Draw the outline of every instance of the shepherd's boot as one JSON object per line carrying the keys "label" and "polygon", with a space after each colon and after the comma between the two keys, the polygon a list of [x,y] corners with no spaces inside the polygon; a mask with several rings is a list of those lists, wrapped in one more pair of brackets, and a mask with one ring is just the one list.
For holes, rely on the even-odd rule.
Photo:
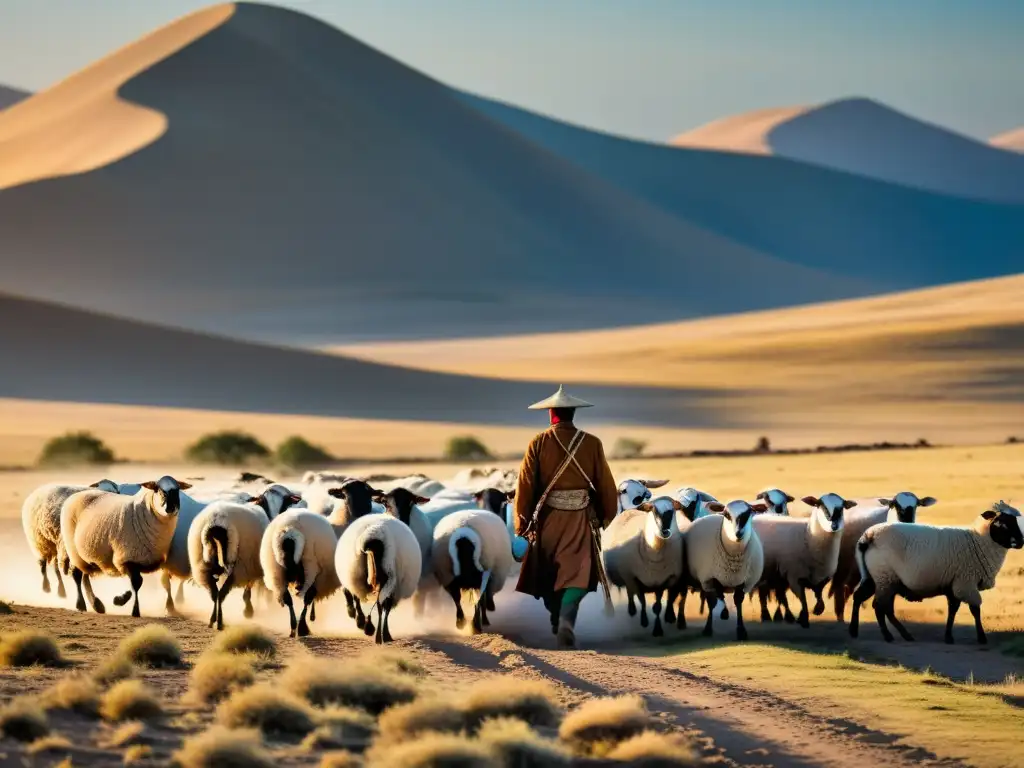
{"label": "shepherd's boot", "polygon": [[576,647],[574,630],[580,603],[575,601],[562,605],[559,616],[556,640],[559,649],[572,649]]}

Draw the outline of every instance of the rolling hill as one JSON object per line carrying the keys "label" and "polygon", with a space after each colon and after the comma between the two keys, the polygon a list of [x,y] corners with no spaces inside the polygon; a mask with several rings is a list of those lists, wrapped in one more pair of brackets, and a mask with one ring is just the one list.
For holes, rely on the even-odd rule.
{"label": "rolling hill", "polygon": [[21,90],[0,84],[0,111],[5,109],[28,97],[29,93]]}
{"label": "rolling hill", "polygon": [[942,194],[1017,204],[1024,203],[1024,159],[970,138],[904,114],[872,99],[850,97],[818,106],[761,110],[720,120],[673,138],[670,143],[676,146],[774,155]]}
{"label": "rolling hill", "polygon": [[[306,15],[268,6],[241,4],[214,7],[179,20],[24,102],[0,117],[0,167],[8,178],[0,203],[0,229],[4,234],[0,290],[170,325],[292,343],[605,326],[723,311],[724,305],[766,306],[862,293],[888,285],[885,278],[858,280],[790,263],[676,216],[538,147],[485,117],[444,86]],[[702,294],[685,303],[673,300],[680,285],[704,284]],[[638,280],[623,274],[626,256]]]}

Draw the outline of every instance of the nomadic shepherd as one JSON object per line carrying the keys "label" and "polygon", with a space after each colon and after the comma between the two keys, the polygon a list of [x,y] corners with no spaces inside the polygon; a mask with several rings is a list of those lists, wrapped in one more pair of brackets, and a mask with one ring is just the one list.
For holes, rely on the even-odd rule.
{"label": "nomadic shepherd", "polygon": [[533,439],[527,450],[519,472],[515,503],[515,526],[517,534],[530,543],[521,570],[517,590],[543,600],[551,619],[551,626],[560,648],[575,647],[575,625],[580,603],[585,595],[596,590],[599,581],[604,583],[606,608],[610,608],[610,597],[600,558],[599,531],[608,525],[617,514],[617,488],[599,439],[579,429],[573,424],[576,408],[592,407],[589,403],[569,395],[560,387],[554,395],[531,406],[532,410],[548,409],[551,426]]}

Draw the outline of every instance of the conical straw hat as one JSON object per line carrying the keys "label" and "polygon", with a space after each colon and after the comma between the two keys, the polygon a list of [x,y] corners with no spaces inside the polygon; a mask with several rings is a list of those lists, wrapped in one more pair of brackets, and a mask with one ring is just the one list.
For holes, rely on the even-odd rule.
{"label": "conical straw hat", "polygon": [[544,410],[554,408],[578,408],[593,407],[593,404],[572,396],[565,392],[563,386],[559,386],[559,388],[555,394],[530,406],[529,409],[534,410]]}

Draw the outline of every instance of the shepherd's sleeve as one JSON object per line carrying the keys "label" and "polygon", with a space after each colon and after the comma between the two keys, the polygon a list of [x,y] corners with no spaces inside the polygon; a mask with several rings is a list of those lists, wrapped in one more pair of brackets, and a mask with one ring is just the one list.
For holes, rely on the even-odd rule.
{"label": "shepherd's sleeve", "polygon": [[618,492],[614,477],[607,461],[601,441],[595,438],[596,444],[594,485],[597,491],[597,513],[605,527],[614,519],[618,511]]}
{"label": "shepherd's sleeve", "polygon": [[515,498],[515,535],[522,535],[532,517],[537,500],[535,496],[538,491],[535,485],[539,460],[538,439],[534,439],[528,447],[519,471],[517,488]]}

